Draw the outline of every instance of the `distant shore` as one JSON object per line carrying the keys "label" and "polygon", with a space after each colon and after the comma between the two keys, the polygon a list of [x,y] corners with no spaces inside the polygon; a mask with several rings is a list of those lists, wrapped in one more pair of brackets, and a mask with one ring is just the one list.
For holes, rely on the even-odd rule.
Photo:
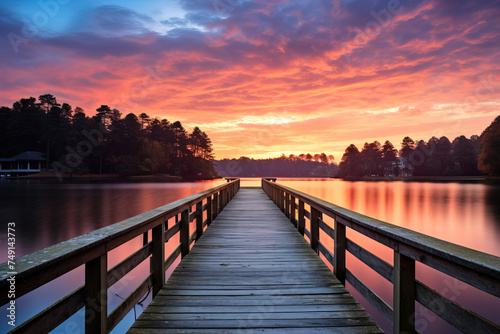
{"label": "distant shore", "polygon": [[[182,182],[202,180],[208,180],[219,179],[199,176],[183,177],[163,174],[151,175],[123,176],[116,174],[92,174],[72,175],[64,174],[62,178],[62,182],[87,182],[91,183],[98,182]],[[61,181],[61,178],[54,172],[42,172],[28,175],[10,178],[8,179],[25,180]]]}
{"label": "distant shore", "polygon": [[500,178],[491,177],[485,176],[419,176],[397,177],[366,176],[362,177],[351,177],[337,178],[347,181],[394,181],[417,182],[484,182],[489,181],[496,182],[500,182]]}

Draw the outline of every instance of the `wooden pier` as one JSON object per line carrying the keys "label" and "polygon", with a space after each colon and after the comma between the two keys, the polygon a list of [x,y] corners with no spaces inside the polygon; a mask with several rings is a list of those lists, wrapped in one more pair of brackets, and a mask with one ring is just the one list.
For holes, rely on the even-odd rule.
{"label": "wooden pier", "polygon": [[381,331],[365,310],[359,305],[316,254],[302,236],[295,230],[290,222],[261,189],[242,189],[215,220],[182,261],[162,289],[134,324],[128,333],[133,334],[166,333],[236,333],[240,331],[244,333],[381,333]]}
{"label": "wooden pier", "polygon": [[[10,333],[48,333],[79,311],[85,308],[85,334],[103,334],[111,332],[145,295],[152,291],[153,300],[129,330],[130,334],[151,333],[364,333],[381,332],[380,328],[344,287],[347,281],[392,325],[393,333],[415,333],[415,306],[417,302],[464,333],[500,333],[500,325],[482,317],[417,280],[415,274],[415,263],[419,262],[453,279],[459,280],[496,298],[500,298],[500,258],[453,244],[368,217],[279,184],[275,179],[263,179],[261,188],[240,188],[240,179],[229,179],[227,183],[171,203],[117,223],[16,259],[16,299],[83,265],[85,284],[15,328]],[[393,286],[392,302],[384,300],[350,271],[346,258],[347,252],[361,261]],[[108,310],[108,292],[113,286],[144,261],[149,261],[150,268],[142,282],[113,310]],[[349,228],[393,250],[394,258],[392,265],[347,237]],[[143,246],[130,251],[130,255],[112,268],[108,268],[108,252],[138,237]],[[0,264],[0,291],[8,291],[11,283],[8,262]],[[175,243],[173,251],[166,256],[165,244],[170,241]],[[166,281],[166,272],[181,258],[180,263]],[[6,293],[0,295],[0,306],[11,302]],[[333,272],[324,263],[331,265]]]}

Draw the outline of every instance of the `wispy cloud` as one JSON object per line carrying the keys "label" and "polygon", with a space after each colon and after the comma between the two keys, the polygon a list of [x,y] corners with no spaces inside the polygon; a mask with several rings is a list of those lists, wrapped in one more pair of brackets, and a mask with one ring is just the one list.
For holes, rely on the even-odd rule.
{"label": "wispy cloud", "polygon": [[[201,125],[212,137],[218,157],[233,156],[241,154],[260,156],[277,152],[326,151],[339,156],[349,140],[357,143],[389,137],[397,142],[405,135],[426,139],[440,131],[441,135],[478,134],[498,113],[500,98],[500,1],[402,1],[394,8],[394,1],[316,0],[297,2],[280,1],[182,0],[170,9],[168,2],[146,1],[143,11],[135,2],[110,1],[105,7],[99,1],[87,1],[84,8],[71,3],[60,9],[60,18],[75,17],[74,24],[54,33],[40,33],[18,43],[19,53],[14,53],[10,38],[0,38],[0,68],[4,74],[0,104],[11,105],[18,98],[52,92],[60,99],[85,108],[90,113],[103,102],[118,107],[124,113],[145,111],[154,116],[178,119],[189,125]],[[4,8],[0,20],[2,36],[14,33],[23,38],[23,18],[44,10],[31,1],[27,1],[25,7]],[[265,144],[251,146],[262,150],[244,152],[249,146],[247,138],[253,138],[263,131],[273,134]]]}

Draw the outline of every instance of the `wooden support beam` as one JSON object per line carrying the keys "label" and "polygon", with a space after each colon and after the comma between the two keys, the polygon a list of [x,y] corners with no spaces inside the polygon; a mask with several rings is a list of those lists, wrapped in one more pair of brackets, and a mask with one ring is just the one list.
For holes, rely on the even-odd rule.
{"label": "wooden support beam", "polygon": [[291,195],[290,208],[290,220],[295,226],[296,208],[296,199],[295,197]]}
{"label": "wooden support beam", "polygon": [[197,217],[196,215],[196,227],[197,235],[196,240],[201,237],[201,236],[203,233],[203,216],[202,201],[201,201],[196,204]]}
{"label": "wooden support beam", "polygon": [[287,193],[285,193],[285,214],[289,219],[290,215],[290,195]]}
{"label": "wooden support beam", "polygon": [[213,220],[212,213],[213,211],[212,196],[209,196],[207,199],[207,227],[208,225],[209,227]]}
{"label": "wooden support beam", "polygon": [[311,208],[311,212],[310,229],[311,237],[310,241],[311,247],[317,254],[318,252],[319,232],[319,224],[318,220],[320,216],[320,212],[316,209],[312,207]]}
{"label": "wooden support beam", "polygon": [[152,229],[152,244],[153,246],[151,260],[151,270],[153,277],[153,298],[158,293],[163,286],[165,282],[165,269],[164,265],[165,261],[164,257],[165,251],[165,228],[163,223],[158,225]]}
{"label": "wooden support beam", "polygon": [[412,259],[396,251],[394,253],[394,266],[393,299],[393,333],[406,333],[411,334],[415,333],[415,261]]}
{"label": "wooden support beam", "polygon": [[189,242],[189,212],[188,210],[184,210],[181,214],[181,223],[180,232],[181,254],[181,258],[184,258],[189,252],[190,245]]}
{"label": "wooden support beam", "polygon": [[341,283],[345,286],[346,268],[346,227],[335,219],[335,225],[334,230],[335,234],[334,247],[334,273]]}
{"label": "wooden support beam", "polygon": [[304,235],[305,225],[305,217],[304,202],[300,200],[299,199],[298,218],[298,229],[301,234]]}
{"label": "wooden support beam", "polygon": [[85,263],[85,334],[107,334],[107,253]]}

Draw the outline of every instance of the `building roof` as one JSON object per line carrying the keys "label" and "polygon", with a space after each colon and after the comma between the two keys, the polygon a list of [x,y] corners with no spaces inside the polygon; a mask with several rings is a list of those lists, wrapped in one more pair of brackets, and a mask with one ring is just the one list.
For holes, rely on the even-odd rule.
{"label": "building roof", "polygon": [[45,161],[46,159],[43,153],[34,151],[27,151],[13,157],[9,159],[2,159],[2,161]]}

